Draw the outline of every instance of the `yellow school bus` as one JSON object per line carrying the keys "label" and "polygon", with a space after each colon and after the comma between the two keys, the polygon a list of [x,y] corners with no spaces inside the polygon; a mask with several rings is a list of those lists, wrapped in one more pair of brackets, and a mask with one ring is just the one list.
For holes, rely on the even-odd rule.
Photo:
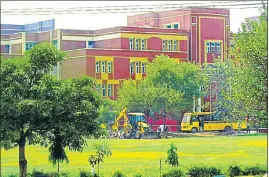
{"label": "yellow school bus", "polygon": [[181,131],[184,132],[191,132],[193,133],[205,131],[228,131],[230,127],[231,128],[235,130],[238,130],[241,125],[241,127],[240,129],[242,130],[247,128],[246,121],[236,122],[218,120],[215,118],[214,117],[212,112],[195,112],[193,113],[185,113],[181,123]]}

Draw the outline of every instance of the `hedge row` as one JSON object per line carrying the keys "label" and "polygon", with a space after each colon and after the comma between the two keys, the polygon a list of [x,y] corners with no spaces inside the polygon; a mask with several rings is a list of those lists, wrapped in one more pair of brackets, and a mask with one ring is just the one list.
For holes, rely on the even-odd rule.
{"label": "hedge row", "polygon": [[[168,172],[163,174],[162,177],[184,177],[188,176],[195,177],[212,177],[216,175],[225,175],[231,177],[240,176],[245,175],[243,176],[256,175],[263,175],[267,173],[267,169],[265,169],[259,166],[258,165],[254,166],[245,167],[244,169],[236,165],[232,165],[234,166],[229,166],[228,170],[225,172],[218,168],[214,167],[194,166],[189,169],[186,174],[183,170],[176,168]],[[34,170],[32,173],[27,175],[27,177],[72,177],[67,173],[45,173],[42,171],[38,171]],[[79,177],[103,177],[103,175],[98,176],[97,174],[93,174],[89,172],[85,171],[81,171],[79,175]],[[122,173],[123,172],[117,171],[113,173],[112,177],[127,177]],[[19,176],[17,175],[11,174],[13,175],[9,175],[6,177],[15,177]],[[134,177],[143,177],[139,174],[135,174]]]}

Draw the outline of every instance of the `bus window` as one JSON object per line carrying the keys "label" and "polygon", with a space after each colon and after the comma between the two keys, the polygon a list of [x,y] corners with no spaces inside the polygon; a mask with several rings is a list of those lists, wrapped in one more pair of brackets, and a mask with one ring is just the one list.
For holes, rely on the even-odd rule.
{"label": "bus window", "polygon": [[211,120],[211,115],[204,115],[204,121],[211,121],[212,119]]}
{"label": "bus window", "polygon": [[220,116],[216,114],[215,114],[213,115],[212,116],[212,120],[215,121],[220,121]]}
{"label": "bus window", "polygon": [[198,122],[198,117],[196,116],[192,116],[191,119],[190,123],[194,122]]}
{"label": "bus window", "polygon": [[187,123],[189,121],[190,115],[184,115],[183,119],[182,120],[183,123]]}

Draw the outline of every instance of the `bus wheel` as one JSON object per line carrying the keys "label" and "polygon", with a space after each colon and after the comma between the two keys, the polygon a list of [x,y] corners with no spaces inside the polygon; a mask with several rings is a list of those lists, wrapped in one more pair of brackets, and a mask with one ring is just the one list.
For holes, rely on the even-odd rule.
{"label": "bus wheel", "polygon": [[224,128],[224,132],[229,132],[230,128],[231,127],[227,126]]}
{"label": "bus wheel", "polygon": [[192,128],[191,132],[193,133],[197,133],[198,129],[197,131],[197,128]]}

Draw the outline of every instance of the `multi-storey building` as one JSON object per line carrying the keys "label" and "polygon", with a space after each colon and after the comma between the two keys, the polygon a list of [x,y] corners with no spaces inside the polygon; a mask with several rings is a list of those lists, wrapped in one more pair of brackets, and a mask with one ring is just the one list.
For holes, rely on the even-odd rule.
{"label": "multi-storey building", "polygon": [[[229,10],[222,9],[208,8],[185,8],[187,9],[173,10],[174,11],[155,12],[130,16],[128,17],[127,22],[127,26],[146,27],[164,28],[173,29],[183,29],[187,31],[189,36],[188,47],[189,61],[200,64],[205,63],[212,63],[214,59],[219,57],[223,60],[228,57],[228,49],[230,45],[230,14]],[[202,105],[207,102],[209,102],[211,108],[212,99],[211,95],[202,99],[198,99],[198,105]],[[196,110],[201,112],[201,106]]]}
{"label": "multi-storey building", "polygon": [[29,24],[22,25],[14,24],[1,24],[1,34],[13,34],[21,32],[40,32],[44,31],[53,30],[55,27],[55,20],[53,19],[51,20],[42,21],[38,22]]}
{"label": "multi-storey building", "polygon": [[170,11],[141,14],[133,16],[128,16],[127,22],[128,26],[146,27],[147,26],[158,28],[162,28],[183,29],[188,31],[189,37],[188,46],[189,56],[189,60],[196,63],[211,63],[214,57],[221,57],[223,60],[227,54],[227,49],[229,45],[229,38],[230,28],[229,30],[230,21],[229,10],[222,9],[208,8],[189,8],[187,9],[183,9]]}
{"label": "multi-storey building", "polygon": [[116,100],[118,86],[125,80],[129,79],[134,81],[143,79],[146,75],[146,69],[147,63],[153,60],[155,56],[163,53],[173,58],[178,61],[189,61],[197,63],[212,62],[213,57],[219,56],[223,59],[227,53],[226,49],[229,43],[229,10],[215,9],[192,8],[190,9],[180,10],[156,13],[151,13],[133,16],[128,17],[128,26],[124,27],[119,27],[97,30],[80,30],[58,29],[32,33],[26,32],[22,32],[14,34],[1,34],[1,54],[8,58],[21,55],[27,50],[31,49],[35,44],[46,41],[54,44],[58,49],[67,51],[68,55],[65,61],[54,69],[54,73],[61,79],[86,75],[95,78],[97,82],[97,89],[103,97],[109,97]]}
{"label": "multi-storey building", "polygon": [[[127,79],[136,80],[140,80],[146,76],[146,65],[148,61],[152,61],[156,55],[163,53],[179,61],[188,61],[188,52],[187,47],[188,35],[185,30],[175,29],[142,28],[134,27],[116,27],[107,29],[91,31],[83,30],[73,30],[59,29],[51,31],[36,33],[21,33],[1,36],[1,48],[4,46],[10,46],[10,50],[1,50],[2,55],[6,57],[12,57],[21,55],[27,50],[31,49],[35,44],[46,41],[54,44],[57,48],[68,52],[68,56],[64,62],[54,72],[61,79],[86,75],[95,78],[97,82],[97,88],[104,97],[116,98],[117,88],[122,81]],[[167,45],[163,45],[164,41]]]}

